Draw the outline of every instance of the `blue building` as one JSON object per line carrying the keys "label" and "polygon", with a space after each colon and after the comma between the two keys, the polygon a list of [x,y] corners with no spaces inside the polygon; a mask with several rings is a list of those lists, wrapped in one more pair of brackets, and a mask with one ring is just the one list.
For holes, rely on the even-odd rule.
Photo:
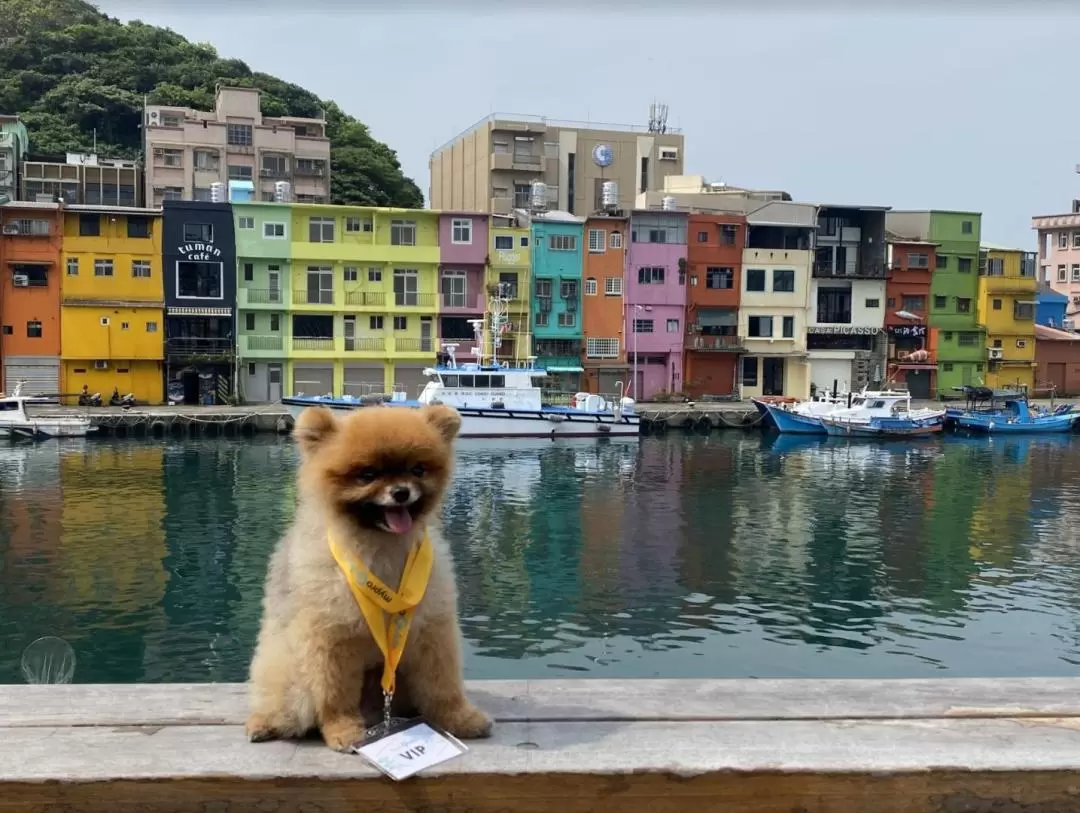
{"label": "blue building", "polygon": [[1047,282],[1040,282],[1036,299],[1036,323],[1042,325],[1059,329],[1063,328],[1067,308],[1069,301],[1068,297],[1053,290]]}
{"label": "blue building", "polygon": [[581,354],[583,334],[582,301],[584,219],[564,212],[555,211],[529,214],[532,237],[533,315],[533,353],[537,358],[537,365],[546,369],[549,375],[549,385],[554,389],[572,392],[579,391],[582,371]]}

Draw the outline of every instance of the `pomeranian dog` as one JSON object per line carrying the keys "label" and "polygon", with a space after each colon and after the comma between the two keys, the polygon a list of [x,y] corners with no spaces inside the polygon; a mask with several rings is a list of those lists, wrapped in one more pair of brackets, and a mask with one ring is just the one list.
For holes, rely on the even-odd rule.
{"label": "pomeranian dog", "polygon": [[427,590],[415,611],[397,676],[396,699],[461,739],[489,736],[492,720],[467,700],[464,690],[456,589],[449,549],[439,533],[438,514],[451,474],[454,442],[462,421],[454,408],[438,405],[415,409],[399,407],[363,407],[340,419],[326,408],[307,408],[296,422],[294,434],[302,454],[296,517],[272,555],[267,575],[262,622],[250,673],[251,713],[245,728],[250,741],[301,737],[317,726],[327,746],[343,752],[365,737],[365,709],[382,711],[382,696],[377,675],[382,673],[383,656],[327,542],[330,536],[356,556],[391,589],[397,590],[410,549],[428,533],[435,551]]}

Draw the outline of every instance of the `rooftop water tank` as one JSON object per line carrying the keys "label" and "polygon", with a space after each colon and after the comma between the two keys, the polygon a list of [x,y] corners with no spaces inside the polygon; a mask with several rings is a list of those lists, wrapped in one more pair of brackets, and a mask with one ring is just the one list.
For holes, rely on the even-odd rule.
{"label": "rooftop water tank", "polygon": [[534,211],[540,212],[548,210],[548,191],[546,183],[536,181],[531,184],[530,191],[530,208]]}
{"label": "rooftop water tank", "polygon": [[602,208],[609,211],[618,209],[619,198],[618,197],[618,184],[614,181],[604,181],[601,186],[601,202]]}
{"label": "rooftop water tank", "polygon": [[291,184],[287,181],[277,181],[274,186],[274,198],[275,202],[289,202],[291,199]]}
{"label": "rooftop water tank", "polygon": [[226,185],[222,182],[215,182],[210,184],[210,201],[214,203],[222,203],[226,202]]}
{"label": "rooftop water tank", "polygon": [[665,196],[662,198],[661,205],[663,210],[671,211],[676,210],[676,198],[672,196]]}

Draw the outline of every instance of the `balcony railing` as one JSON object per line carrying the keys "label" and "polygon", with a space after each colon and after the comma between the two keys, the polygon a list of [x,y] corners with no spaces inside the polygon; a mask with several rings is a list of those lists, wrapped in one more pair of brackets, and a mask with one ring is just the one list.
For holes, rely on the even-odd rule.
{"label": "balcony railing", "polygon": [[347,352],[385,352],[386,340],[381,337],[374,337],[354,338],[346,337],[344,341],[344,350]]}
{"label": "balcony railing", "polygon": [[321,165],[307,166],[301,164],[297,164],[294,171],[296,176],[301,177],[323,177],[326,173],[325,166]]}
{"label": "balcony railing", "polygon": [[292,341],[293,350],[300,351],[334,351],[334,339],[331,337],[295,337]]}
{"label": "balcony railing", "polygon": [[459,294],[445,293],[441,295],[441,307],[444,309],[452,309],[476,311],[482,311],[484,308],[482,298],[477,294],[471,294],[465,295]]}
{"label": "balcony railing", "polygon": [[242,289],[246,294],[248,304],[282,304],[284,297],[283,292],[280,288],[270,289]]}
{"label": "balcony railing", "polygon": [[386,296],[384,292],[350,291],[345,293],[346,305],[357,306],[364,306],[381,307],[385,306]]}
{"label": "balcony railing", "polygon": [[288,179],[289,175],[289,171],[286,169],[280,169],[264,167],[260,169],[260,177],[264,179]]}
{"label": "balcony railing", "polygon": [[394,338],[394,347],[396,352],[417,353],[435,353],[435,340],[432,338]]}
{"label": "balcony railing", "polygon": [[394,297],[394,303],[395,307],[408,307],[433,308],[435,304],[435,295],[428,293],[400,292],[395,292]]}
{"label": "balcony railing", "polygon": [[293,303],[300,305],[334,305],[334,291],[322,291],[312,292],[305,290],[293,291]]}
{"label": "balcony railing", "polygon": [[234,344],[232,339],[226,338],[172,338],[165,341],[166,350],[171,354],[184,355],[209,355],[213,356],[230,355],[234,352]]}
{"label": "balcony railing", "polygon": [[886,266],[884,262],[863,262],[854,269],[850,270],[845,266],[828,263],[815,262],[813,266],[813,277],[825,278],[868,279],[886,279]]}
{"label": "balcony railing", "polygon": [[282,351],[284,343],[281,335],[247,335],[245,338],[247,349],[251,351]]}
{"label": "balcony railing", "polygon": [[743,337],[734,335],[712,335],[692,334],[686,336],[685,348],[689,350],[731,352],[739,352],[745,348],[745,341]]}

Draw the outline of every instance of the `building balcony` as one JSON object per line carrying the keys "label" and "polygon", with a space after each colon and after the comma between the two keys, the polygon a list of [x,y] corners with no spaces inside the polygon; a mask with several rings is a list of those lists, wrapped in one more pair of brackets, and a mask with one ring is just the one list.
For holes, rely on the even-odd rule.
{"label": "building balcony", "polygon": [[298,177],[307,177],[320,178],[324,177],[327,173],[326,167],[322,165],[306,166],[298,163],[294,170],[294,174]]}
{"label": "building balcony", "polygon": [[405,309],[434,310],[436,299],[435,294],[425,293],[405,293],[395,292],[390,303],[391,307],[398,310]]}
{"label": "building balcony", "polygon": [[333,337],[294,337],[292,340],[292,348],[294,351],[309,352],[330,352],[334,351],[335,345],[335,341]]}
{"label": "building balcony", "polygon": [[477,293],[467,294],[449,294],[443,293],[439,300],[441,313],[482,313],[486,307],[484,297]]}
{"label": "building balcony", "polygon": [[386,349],[386,339],[381,337],[348,338],[347,336],[344,340],[344,352],[349,353],[367,354],[372,353],[381,355],[385,355]]}
{"label": "building balcony", "polygon": [[876,261],[874,262],[862,262],[854,269],[849,269],[845,266],[828,263],[815,262],[813,265],[812,274],[815,278],[859,279],[884,280],[886,276],[886,266],[884,262]]}
{"label": "building balcony", "polygon": [[267,289],[246,288],[242,287],[238,289],[238,297],[239,307],[256,306],[273,306],[279,310],[284,304],[286,299],[286,293],[281,288]]}
{"label": "building balcony", "polygon": [[931,325],[943,331],[970,331],[982,329],[978,322],[977,314],[973,311],[966,313],[933,313],[929,319]]}
{"label": "building balcony", "polygon": [[537,357],[536,362],[536,366],[543,369],[581,367],[581,358],[577,355],[542,355]]}
{"label": "building balcony", "polygon": [[254,351],[282,351],[284,348],[284,339],[280,334],[260,335],[247,334],[241,337],[241,345],[244,349]]}
{"label": "building balcony", "polygon": [[290,177],[290,172],[286,169],[276,169],[264,167],[260,169],[259,177],[264,180],[288,180]]}
{"label": "building balcony", "polygon": [[536,172],[542,169],[544,162],[543,156],[506,153],[493,153],[490,158],[490,171],[513,171]]}
{"label": "building balcony", "polygon": [[713,335],[691,334],[686,336],[684,346],[686,350],[721,352],[745,352],[745,337],[733,335]]}
{"label": "building balcony", "polygon": [[235,346],[233,340],[228,338],[173,338],[165,340],[165,348],[167,356],[181,357],[231,358],[235,352]]}
{"label": "building balcony", "polygon": [[348,291],[345,295],[345,299],[346,305],[356,307],[370,307],[381,308],[385,307],[386,299],[386,295],[384,292],[366,291]]}
{"label": "building balcony", "polygon": [[293,292],[292,300],[294,305],[319,306],[334,306],[334,291],[319,291],[315,292],[304,290],[297,290]]}
{"label": "building balcony", "polygon": [[47,238],[52,235],[52,222],[45,220],[36,220],[28,219],[24,220],[17,219],[5,221],[0,229],[0,233],[4,236],[34,237]]}
{"label": "building balcony", "polygon": [[430,355],[435,353],[435,340],[432,338],[405,338],[395,337],[393,340],[393,348],[395,353],[404,354],[421,354]]}
{"label": "building balcony", "polygon": [[1004,276],[982,276],[979,283],[985,286],[986,291],[990,294],[1012,294],[1021,295],[1030,294],[1033,298],[1037,291],[1038,283],[1036,277]]}

